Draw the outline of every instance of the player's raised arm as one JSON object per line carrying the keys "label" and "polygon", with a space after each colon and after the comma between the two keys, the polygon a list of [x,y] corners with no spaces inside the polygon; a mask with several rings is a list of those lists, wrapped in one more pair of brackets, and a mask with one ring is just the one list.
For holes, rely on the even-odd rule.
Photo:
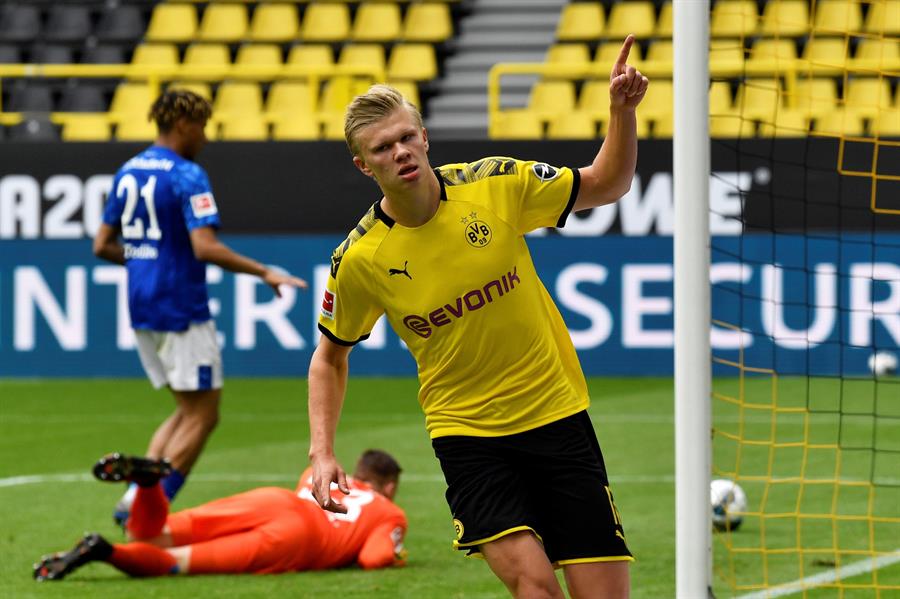
{"label": "player's raised arm", "polygon": [[309,394],[308,406],[310,423],[310,445],[309,456],[313,472],[312,489],[313,496],[322,508],[332,512],[347,513],[347,507],[331,498],[330,488],[331,483],[336,483],[341,491],[346,494],[350,492],[345,472],[334,455],[334,440],[346,389],[348,370],[348,358],[351,347],[338,345],[323,335],[311,359],[308,378]]}
{"label": "player's raised arm", "polygon": [[635,38],[630,34],[625,40],[610,74],[610,115],[607,135],[591,166],[580,168],[580,187],[573,209],[577,211],[615,202],[629,190],[636,167],[637,156],[636,109],[646,93],[649,83],[648,79],[632,66],[626,63]]}

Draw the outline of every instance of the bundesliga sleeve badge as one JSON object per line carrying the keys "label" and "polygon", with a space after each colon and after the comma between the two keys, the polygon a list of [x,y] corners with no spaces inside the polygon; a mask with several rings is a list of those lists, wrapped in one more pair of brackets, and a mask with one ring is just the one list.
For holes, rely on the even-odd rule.
{"label": "bundesliga sleeve badge", "polygon": [[196,218],[201,218],[217,214],[217,208],[212,192],[205,192],[190,197],[190,202],[193,213]]}
{"label": "bundesliga sleeve badge", "polygon": [[321,313],[323,317],[333,320],[334,316],[334,306],[335,294],[326,288],[324,292],[323,302],[321,308]]}

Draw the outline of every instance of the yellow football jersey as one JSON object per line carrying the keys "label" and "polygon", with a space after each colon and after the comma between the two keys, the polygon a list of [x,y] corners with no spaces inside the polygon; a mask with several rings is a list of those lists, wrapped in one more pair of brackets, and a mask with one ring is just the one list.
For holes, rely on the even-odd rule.
{"label": "yellow football jersey", "polygon": [[367,338],[378,318],[385,313],[394,331],[404,340],[417,363],[420,386],[419,398],[431,438],[450,435],[499,436],[529,430],[586,409],[589,403],[585,380],[563,319],[537,275],[523,234],[540,227],[563,226],[578,193],[579,171],[504,157],[489,157],[470,164],[450,164],[435,169],[441,184],[441,201],[435,216],[422,226],[411,228],[395,223],[376,203],[332,255],[332,266],[319,321],[320,331],[337,344],[351,345]]}

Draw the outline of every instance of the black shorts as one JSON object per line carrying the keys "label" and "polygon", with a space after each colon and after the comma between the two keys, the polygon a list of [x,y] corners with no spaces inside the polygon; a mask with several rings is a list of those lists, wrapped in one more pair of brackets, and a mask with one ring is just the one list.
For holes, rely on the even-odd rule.
{"label": "black shorts", "polygon": [[542,542],[551,564],[558,565],[584,562],[631,560],[622,525],[610,490],[603,459],[589,416],[584,411],[544,426],[518,434],[496,437],[448,436],[433,439],[432,444],[448,485],[446,493],[457,534],[453,547],[473,553],[479,552],[479,545],[520,530],[532,530]]}

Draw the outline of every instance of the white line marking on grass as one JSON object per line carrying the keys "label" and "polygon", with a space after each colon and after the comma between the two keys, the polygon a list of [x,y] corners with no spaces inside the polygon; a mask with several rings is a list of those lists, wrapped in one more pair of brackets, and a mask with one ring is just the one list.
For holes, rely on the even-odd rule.
{"label": "white line marking on grass", "polygon": [[900,547],[888,554],[873,558],[868,558],[798,580],[773,587],[769,589],[739,596],[737,599],[773,599],[799,593],[822,585],[869,572],[900,562]]}

